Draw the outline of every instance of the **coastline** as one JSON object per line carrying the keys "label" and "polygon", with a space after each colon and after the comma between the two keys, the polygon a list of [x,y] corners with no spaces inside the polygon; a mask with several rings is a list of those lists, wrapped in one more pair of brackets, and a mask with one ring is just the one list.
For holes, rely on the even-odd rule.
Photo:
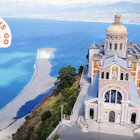
{"label": "coastline", "polygon": [[[94,22],[107,23],[112,23],[115,21],[110,21],[106,20],[102,21],[103,20],[83,20],[69,19],[56,18],[52,18],[40,17],[32,17],[28,16],[30,17],[26,16],[22,16],[24,17],[18,16],[20,17],[16,16],[0,16],[3,18],[26,18],[39,19],[45,19],[54,20],[67,21],[73,21],[86,22]],[[130,22],[123,22],[123,24],[129,24],[140,25],[140,23]]]}
{"label": "coastline", "polygon": [[[7,126],[15,120],[12,118],[16,117],[16,115],[20,107],[22,107],[26,102],[34,99],[39,95],[46,93],[48,90],[54,86],[54,83],[56,80],[57,79],[50,76],[49,77],[50,71],[50,69],[52,65],[50,64],[49,59],[52,52],[56,50],[57,49],[51,48],[41,48],[43,49],[38,49],[38,51],[36,63],[34,66],[35,67],[35,71],[32,78],[26,87],[24,87],[24,88],[18,96],[7,105],[0,111],[0,131],[0,140],[5,139],[9,136],[11,137],[11,136],[15,131],[16,133],[17,128],[19,128],[21,124],[25,121],[24,117],[20,119],[19,119],[13,124],[8,127]],[[5,128],[6,126],[7,128],[3,130],[1,129]]]}

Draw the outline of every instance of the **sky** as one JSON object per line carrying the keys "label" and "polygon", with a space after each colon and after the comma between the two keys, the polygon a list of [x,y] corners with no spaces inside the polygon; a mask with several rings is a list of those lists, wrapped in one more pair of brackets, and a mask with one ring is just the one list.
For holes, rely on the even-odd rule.
{"label": "sky", "polygon": [[15,4],[22,4],[20,5],[25,4],[38,4],[53,5],[62,5],[77,4],[82,4],[93,3],[97,3],[101,4],[110,3],[121,2],[121,1],[140,3],[140,0],[0,0],[0,3],[7,4],[12,4],[10,3]]}

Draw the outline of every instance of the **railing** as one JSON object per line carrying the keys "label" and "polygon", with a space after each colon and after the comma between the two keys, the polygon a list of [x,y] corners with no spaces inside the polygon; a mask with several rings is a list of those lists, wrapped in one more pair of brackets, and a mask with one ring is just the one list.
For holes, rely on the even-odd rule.
{"label": "railing", "polygon": [[63,122],[59,122],[59,123],[51,133],[46,140],[50,140],[53,139],[54,134],[55,134],[60,127],[62,123]]}
{"label": "railing", "polygon": [[[75,109],[75,107],[79,98],[80,94],[79,94],[75,103],[72,110],[71,114],[72,116]],[[84,83],[85,82],[81,81],[82,78],[83,80],[83,76],[85,69],[86,66],[85,66],[82,72],[81,79],[80,79],[80,83],[83,83],[83,85],[82,90],[84,86]],[[82,91],[81,89],[80,93]]]}

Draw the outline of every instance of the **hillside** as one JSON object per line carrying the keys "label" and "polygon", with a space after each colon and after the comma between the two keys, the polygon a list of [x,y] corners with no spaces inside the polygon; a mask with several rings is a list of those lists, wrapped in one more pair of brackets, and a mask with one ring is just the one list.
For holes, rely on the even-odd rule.
{"label": "hillside", "polygon": [[73,84],[70,88],[65,88],[62,90],[54,90],[51,94],[47,96],[39,103],[37,107],[33,109],[30,115],[26,116],[26,120],[23,125],[19,128],[15,134],[13,134],[13,140],[45,140],[57,125],[59,123],[61,114],[60,115],[61,111],[60,104],[64,105],[64,114],[69,115],[70,115],[71,111],[76,100],[78,96],[79,84],[80,79],[81,75],[78,75],[75,82]]}
{"label": "hillside", "polygon": [[[136,3],[134,2],[132,3],[124,1],[126,2],[121,1],[123,2],[116,2],[100,3],[91,3],[81,4],[61,5],[41,5],[43,4],[36,5],[38,4],[27,5],[7,4],[0,3],[0,16],[3,17],[26,17],[31,18],[29,17],[36,18],[56,19],[63,20],[69,20],[88,21],[93,21],[110,22],[114,22],[114,19],[112,15],[115,15],[119,10],[119,12],[122,16],[122,22],[125,23],[140,23],[140,3]],[[38,9],[40,10],[35,10]]]}

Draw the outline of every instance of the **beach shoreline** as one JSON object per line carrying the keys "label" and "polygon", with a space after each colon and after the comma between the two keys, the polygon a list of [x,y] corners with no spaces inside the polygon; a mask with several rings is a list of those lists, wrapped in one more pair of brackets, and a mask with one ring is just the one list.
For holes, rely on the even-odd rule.
{"label": "beach shoreline", "polygon": [[[16,132],[17,128],[19,128],[21,124],[22,125],[25,120],[24,117],[20,119],[19,119],[14,123],[8,127],[7,127],[8,125],[14,121],[14,119],[12,118],[16,117],[16,115],[19,109],[20,108],[27,102],[34,99],[38,96],[45,93],[51,88],[54,86],[54,82],[56,81],[56,78],[50,76],[50,69],[52,65],[50,64],[49,59],[52,52],[56,50],[57,49],[51,48],[41,48],[43,49],[38,49],[38,51],[36,63],[34,66],[35,67],[35,71],[32,78],[26,87],[24,87],[24,88],[19,95],[6,106],[0,111],[0,131],[0,140],[4,139],[8,139],[6,138],[9,137],[11,138],[12,134]],[[2,130],[4,128],[6,129]]]}

